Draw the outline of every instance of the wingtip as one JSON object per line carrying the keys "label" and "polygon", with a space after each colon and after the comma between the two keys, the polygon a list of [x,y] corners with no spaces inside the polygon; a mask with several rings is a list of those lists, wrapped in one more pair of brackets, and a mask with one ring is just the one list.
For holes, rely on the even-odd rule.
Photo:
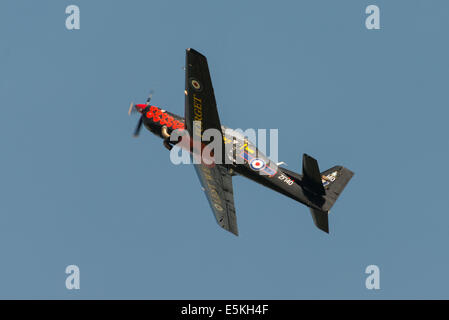
{"label": "wingtip", "polygon": [[187,48],[186,51],[186,53],[194,54],[204,58],[206,58],[205,55],[204,55],[198,51],[192,48]]}

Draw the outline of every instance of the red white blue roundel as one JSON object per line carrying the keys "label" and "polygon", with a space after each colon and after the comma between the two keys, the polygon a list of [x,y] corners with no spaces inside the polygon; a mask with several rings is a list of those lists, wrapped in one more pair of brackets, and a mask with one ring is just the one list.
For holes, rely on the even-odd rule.
{"label": "red white blue roundel", "polygon": [[252,160],[251,159],[250,165],[251,169],[256,171],[263,170],[261,169],[265,168],[265,161],[261,159],[257,158],[256,158]]}

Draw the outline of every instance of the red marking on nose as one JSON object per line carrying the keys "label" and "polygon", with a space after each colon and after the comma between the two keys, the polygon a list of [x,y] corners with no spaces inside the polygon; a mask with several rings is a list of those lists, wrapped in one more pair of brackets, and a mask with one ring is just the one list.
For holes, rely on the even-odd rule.
{"label": "red marking on nose", "polygon": [[136,104],[136,109],[140,112],[141,112],[148,106],[145,104]]}

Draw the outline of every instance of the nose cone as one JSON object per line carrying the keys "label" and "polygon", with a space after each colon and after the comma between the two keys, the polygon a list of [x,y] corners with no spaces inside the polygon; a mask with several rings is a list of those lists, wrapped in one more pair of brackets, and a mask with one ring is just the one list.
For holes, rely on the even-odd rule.
{"label": "nose cone", "polygon": [[147,106],[146,104],[136,104],[135,107],[138,112],[142,113],[143,111]]}

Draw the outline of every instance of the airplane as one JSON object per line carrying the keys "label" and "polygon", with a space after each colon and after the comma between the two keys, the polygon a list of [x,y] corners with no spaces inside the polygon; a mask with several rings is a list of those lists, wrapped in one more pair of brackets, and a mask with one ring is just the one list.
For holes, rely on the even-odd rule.
{"label": "airplane", "polygon": [[[329,233],[329,227],[328,216],[331,208],[353,175],[352,171],[342,166],[335,166],[321,173],[317,160],[307,154],[303,154],[302,174],[297,173],[280,166],[272,161],[257,149],[255,145],[240,133],[224,126],[220,122],[207,60],[205,56],[190,47],[186,51],[185,74],[185,118],[150,104],[152,93],[148,98],[145,104],[130,104],[129,114],[137,112],[141,114],[133,136],[138,136],[143,124],[152,133],[163,139],[163,145],[170,151],[174,145],[181,144],[180,138],[173,142],[170,138],[174,131],[187,131],[189,137],[194,136],[195,124],[200,122],[199,133],[201,137],[207,129],[216,129],[222,134],[222,150],[227,150],[217,157],[212,154],[214,160],[221,156],[223,160],[227,157],[230,161],[216,161],[210,164],[201,161],[193,164],[211,208],[219,225],[224,229],[238,236],[238,228],[233,193],[232,176],[239,175],[248,178],[309,207],[314,224],[322,231]],[[198,148],[192,148],[192,143],[187,141],[182,147],[188,149],[191,155],[199,153]]]}

